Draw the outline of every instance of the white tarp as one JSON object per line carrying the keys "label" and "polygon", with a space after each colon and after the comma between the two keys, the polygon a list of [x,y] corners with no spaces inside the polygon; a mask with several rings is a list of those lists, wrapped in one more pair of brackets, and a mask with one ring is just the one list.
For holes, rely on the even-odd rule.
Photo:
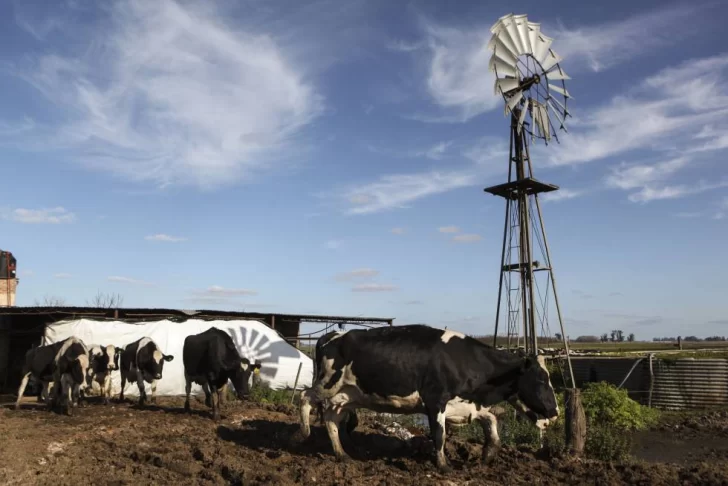
{"label": "white tarp", "polygon": [[[166,320],[138,323],[129,323],[121,321],[100,321],[88,319],[72,319],[46,325],[43,344],[51,344],[73,336],[79,338],[89,347],[96,344],[123,347],[143,337],[151,337],[165,354],[174,356],[173,360],[164,364],[163,377],[157,384],[156,394],[160,396],[185,395],[184,366],[182,356],[184,340],[188,335],[200,333],[212,327],[216,327],[230,334],[240,354],[253,362],[261,360],[260,378],[273,389],[293,388],[300,363],[302,364],[297,389],[310,384],[313,376],[313,361],[306,355],[287,342],[274,330],[262,322],[254,320],[206,320],[192,319],[182,322]],[[112,394],[120,393],[120,373],[116,370],[112,375]],[[125,396],[139,396],[136,383],[126,383]],[[196,384],[192,384],[192,394],[202,393],[202,388]],[[151,384],[145,383],[147,395],[151,392]]]}

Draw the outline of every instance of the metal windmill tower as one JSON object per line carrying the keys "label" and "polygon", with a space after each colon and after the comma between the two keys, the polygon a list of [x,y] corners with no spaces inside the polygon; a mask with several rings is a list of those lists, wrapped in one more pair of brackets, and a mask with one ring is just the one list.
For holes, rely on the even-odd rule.
{"label": "metal windmill tower", "polygon": [[[510,145],[508,182],[484,189],[489,193],[506,199],[504,231],[494,338],[494,346],[498,335],[499,321],[504,317],[509,347],[520,345],[522,336],[527,354],[538,355],[538,335],[551,335],[548,323],[549,293],[553,294],[561,333],[566,351],[570,378],[573,387],[574,381],[566,335],[561,312],[538,194],[559,190],[557,186],[535,180],[529,149],[529,140],[543,140],[547,146],[552,137],[558,141],[554,122],[565,131],[564,120],[570,115],[566,108],[570,96],[565,87],[565,80],[570,79],[559,66],[561,59],[550,47],[553,39],[540,32],[540,24],[528,21],[526,15],[509,14],[499,19],[491,28],[492,36],[487,47],[493,51],[488,68],[495,73],[495,94],[504,96],[505,114],[510,116]],[[504,291],[507,308],[502,317],[501,302]],[[547,276],[545,285],[539,285],[538,275]]]}

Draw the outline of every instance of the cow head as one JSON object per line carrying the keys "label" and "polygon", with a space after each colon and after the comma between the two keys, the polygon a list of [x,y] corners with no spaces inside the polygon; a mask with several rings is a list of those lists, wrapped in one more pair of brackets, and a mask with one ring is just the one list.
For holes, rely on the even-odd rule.
{"label": "cow head", "polygon": [[517,394],[519,399],[534,413],[550,421],[554,421],[558,416],[559,411],[555,393],[550,381],[549,373],[546,368],[543,356],[534,357],[530,355],[524,359],[518,384],[518,389]]}
{"label": "cow head", "polygon": [[251,374],[256,373],[260,370],[261,366],[260,361],[256,361],[253,365],[247,358],[242,358],[239,366],[232,372],[231,380],[236,392],[238,399],[243,400],[250,394],[250,387],[249,383]]}
{"label": "cow head", "polygon": [[153,351],[152,355],[152,359],[148,362],[145,371],[155,380],[159,380],[162,378],[164,363],[172,361],[175,358],[171,355],[166,355],[157,348]]}
{"label": "cow head", "polygon": [[80,354],[74,359],[70,362],[68,368],[74,383],[82,385],[86,384],[86,379],[89,366],[89,359],[87,354]]}
{"label": "cow head", "polygon": [[122,349],[112,345],[107,345],[104,350],[104,371],[113,371],[119,369],[119,359]]}

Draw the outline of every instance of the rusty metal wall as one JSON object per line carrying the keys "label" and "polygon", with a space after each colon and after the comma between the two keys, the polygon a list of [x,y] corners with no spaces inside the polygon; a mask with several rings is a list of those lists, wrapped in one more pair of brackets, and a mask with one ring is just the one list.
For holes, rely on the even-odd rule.
{"label": "rusty metal wall", "polygon": [[728,359],[704,359],[682,358],[674,360],[653,360],[654,384],[652,396],[652,406],[658,408],[672,410],[707,408],[728,405]]}
{"label": "rusty metal wall", "polygon": [[[697,359],[693,358],[663,359],[653,358],[652,363],[654,378],[651,397],[651,405],[656,408],[670,410],[698,409],[719,406],[728,406],[728,359]],[[590,382],[604,381],[618,386],[625,378],[632,367],[641,358],[629,357],[571,357],[577,386],[581,387]],[[645,405],[650,404],[650,380],[649,357],[642,357],[623,386],[628,392],[631,398]]]}

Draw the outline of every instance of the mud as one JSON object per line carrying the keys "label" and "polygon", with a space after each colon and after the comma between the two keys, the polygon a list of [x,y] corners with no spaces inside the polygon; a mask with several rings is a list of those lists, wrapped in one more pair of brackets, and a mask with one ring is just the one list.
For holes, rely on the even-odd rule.
{"label": "mud", "polygon": [[[450,474],[440,474],[432,463],[432,445],[427,438],[418,433],[408,441],[386,435],[381,428],[364,421],[351,437],[358,450],[350,451],[354,460],[341,464],[334,460],[325,430],[314,424],[309,441],[300,442],[295,411],[291,407],[234,402],[225,404],[222,421],[215,423],[202,403],[193,404],[192,414],[184,414],[181,399],[159,399],[157,405],[142,410],[130,403],[90,404],[69,417],[39,409],[35,403],[26,403],[19,412],[8,408],[0,409],[0,484],[73,485],[86,484],[133,485],[192,484],[215,485],[297,484],[334,485],[514,485],[561,484],[728,485],[728,454],[687,456],[685,448],[677,460],[667,455],[629,464],[612,464],[589,460],[548,459],[529,449],[503,448],[495,462],[486,467],[480,463],[482,446],[459,439],[448,439],[447,455],[453,467]],[[658,430],[649,444],[655,448],[658,434],[668,434],[672,440],[684,429],[690,430],[689,440],[713,439],[728,442],[725,436],[716,435],[728,420],[715,420],[722,424],[701,429],[684,426],[679,430]],[[665,450],[675,450],[668,443]]]}

